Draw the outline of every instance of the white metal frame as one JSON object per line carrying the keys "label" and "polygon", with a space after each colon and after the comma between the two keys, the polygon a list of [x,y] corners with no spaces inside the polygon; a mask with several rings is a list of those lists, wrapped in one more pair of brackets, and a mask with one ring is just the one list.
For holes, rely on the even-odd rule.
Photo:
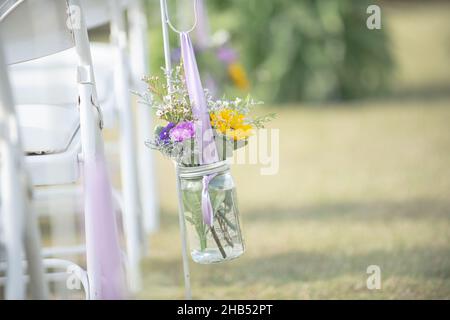
{"label": "white metal frame", "polygon": [[29,184],[28,176],[24,167],[24,162],[17,117],[6,67],[1,40],[0,38],[0,140],[1,170],[0,174],[1,184],[1,222],[6,253],[6,263],[2,269],[6,271],[5,288],[5,299],[26,299],[26,288],[22,265],[23,253],[23,246],[25,250],[25,256],[28,262],[28,268],[32,297],[36,299],[46,299],[48,295],[48,289],[44,279],[44,270],[42,264],[40,234],[37,219],[32,208],[31,199],[32,191]]}
{"label": "white metal frame", "polygon": [[[136,292],[140,287],[140,272],[139,265],[141,257],[141,249],[139,235],[152,232],[158,228],[159,220],[157,210],[153,163],[153,154],[144,145],[144,141],[152,130],[152,122],[150,110],[147,106],[138,105],[138,130],[139,177],[136,171],[135,146],[132,118],[130,90],[131,86],[136,90],[145,90],[140,81],[140,77],[147,72],[147,52],[145,36],[146,32],[146,18],[141,0],[135,0],[129,1],[128,8],[130,27],[130,39],[131,71],[126,50],[126,33],[123,15],[122,1],[112,0],[110,4],[113,42],[116,48],[115,55],[116,62],[115,87],[120,128],[121,162],[121,171],[124,194],[124,199],[118,203],[123,205],[123,216],[126,235],[126,242],[128,257],[128,275],[131,291]],[[89,49],[84,32],[83,18],[81,28],[73,31],[77,46],[77,52],[80,57],[79,77],[81,137],[82,161],[88,161],[103,153],[103,146],[98,136],[96,121],[101,122],[101,114],[98,105]],[[139,190],[141,195],[143,228],[139,229]],[[57,255],[57,250],[50,249],[46,252],[52,256]],[[81,7],[79,1],[69,1],[68,4]],[[64,157],[66,154],[54,155],[50,154],[46,157]],[[90,277],[98,278],[92,270],[97,270],[91,267]],[[87,207],[85,213],[88,221],[89,211]],[[81,99],[91,95],[92,99]],[[101,296],[93,292],[92,297]],[[61,248],[63,253],[69,248]],[[87,249],[87,256],[92,256]],[[93,287],[96,281],[91,281]],[[132,73],[134,81],[130,79]],[[89,108],[89,104],[95,108]]]}
{"label": "white metal frame", "polygon": [[[138,131],[136,136],[131,96],[131,89],[139,90],[131,77],[139,78],[146,73],[147,65],[146,66],[147,51],[145,46],[146,20],[140,0],[127,1],[115,0],[99,0],[91,2],[98,10],[104,7],[104,16],[96,23],[109,23],[111,28],[110,36],[113,50],[114,72],[114,91],[119,129],[120,168],[122,185],[123,207],[123,216],[128,262],[128,275],[130,290],[135,293],[141,289],[141,275],[140,264],[142,257],[142,252],[146,250],[146,234],[156,230],[158,223],[158,217],[156,211],[156,198],[154,184],[153,157],[149,150],[143,150],[145,138],[151,130],[151,116],[149,108],[143,111],[143,106],[138,106]],[[130,17],[130,52],[133,58],[131,60],[128,54],[128,45],[127,32],[124,14],[127,9]],[[138,148],[136,148],[136,138],[138,138]]]}
{"label": "white metal frame", "polygon": [[[95,182],[91,180],[90,171],[87,165],[94,165],[99,161],[104,161],[104,148],[101,133],[102,120],[100,108],[97,103],[97,97],[88,35],[81,5],[79,0],[68,0],[69,4],[80,8],[80,28],[73,28],[73,32],[75,43],[75,47],[79,58],[78,67],[79,102],[80,112],[80,121],[82,152],[82,159],[84,163],[84,173],[85,185],[94,184]],[[95,244],[98,228],[107,228],[108,224],[98,226],[95,215],[99,214],[96,212],[95,199],[91,199],[85,202],[84,212],[85,216],[87,270],[89,281],[89,292],[90,298],[95,299],[103,298],[105,294],[102,290],[102,267],[107,267],[98,260],[99,255],[101,255],[100,249]],[[107,231],[114,236],[112,240],[117,243],[111,245],[116,252],[110,252],[111,255],[120,255],[118,244],[117,236],[117,229]],[[106,194],[105,200],[112,200],[112,188],[110,184],[107,190],[103,190]],[[113,211],[109,213],[113,214],[109,218],[114,221]],[[109,202],[108,206],[113,209],[113,204]],[[94,169],[105,170],[107,168],[97,168]]]}
{"label": "white metal frame", "polygon": [[[146,106],[138,105],[138,144],[140,175],[137,174],[136,166],[135,135],[132,116],[130,91],[131,85],[137,90],[141,90],[139,78],[146,73],[146,64],[147,52],[145,44],[146,24],[146,18],[140,0],[125,1],[121,0],[104,1],[100,0],[80,1],[86,10],[94,9],[95,14],[87,13],[89,17],[88,26],[94,26],[109,22],[112,26],[111,38],[114,50],[114,67],[115,71],[114,92],[120,131],[120,141],[121,171],[123,195],[123,201],[118,193],[114,194],[118,204],[121,208],[124,227],[128,265],[128,275],[131,291],[136,292],[140,289],[141,279],[140,269],[141,251],[146,251],[144,235],[156,230],[158,226],[158,217],[154,184],[153,155],[144,145],[144,141],[152,130],[150,109]],[[126,8],[130,16],[130,52],[132,56],[132,71],[126,50],[127,41],[123,14]],[[80,145],[70,147],[73,152],[65,152],[60,154],[47,154],[44,156],[54,162],[59,159],[65,163],[73,154],[79,152]],[[54,194],[49,190],[45,190],[49,192],[39,193],[45,197]],[[141,196],[143,211],[139,207],[139,190]],[[57,216],[52,216],[52,220],[62,220]],[[57,222],[54,229],[58,233],[59,228]],[[33,167],[34,161],[27,161],[29,165]],[[131,71],[133,74],[133,78],[138,81],[131,81]],[[138,215],[142,212],[142,217]],[[73,181],[77,180],[74,176]]]}
{"label": "white metal frame", "polygon": [[[152,131],[152,116],[149,107],[139,103],[137,111],[137,133],[135,129],[132,108],[131,89],[138,91],[147,90],[140,79],[147,71],[148,67],[147,62],[148,54],[146,34],[147,30],[147,23],[142,1],[138,0],[127,1],[123,3],[119,0],[103,1],[110,5],[104,10],[110,12],[111,40],[114,50],[114,91],[116,99],[119,134],[121,173],[124,215],[124,223],[126,238],[127,253],[129,265],[128,271],[130,288],[132,292],[137,292],[141,287],[141,277],[140,262],[142,258],[142,251],[147,252],[147,242],[146,235],[157,230],[159,223],[153,154],[145,147],[144,142]],[[126,9],[129,17],[129,40],[127,36],[127,32],[124,14]],[[101,1],[97,1],[97,5],[101,6]]]}
{"label": "white metal frame", "polygon": [[[183,267],[185,290],[185,297],[188,301],[192,299],[192,294],[190,278],[190,273],[187,241],[185,219],[182,209],[183,205],[181,195],[181,182],[179,176],[178,167],[175,163],[177,186],[178,201],[179,217],[179,222]],[[171,25],[169,19],[167,5],[167,0],[160,0],[162,26],[164,50],[166,74],[170,72],[172,68],[171,63],[169,37],[168,27],[170,26],[176,32],[180,32]],[[188,32],[192,31],[195,27],[197,23],[196,0],[194,0],[195,8],[195,24]],[[172,89],[172,85],[169,78],[167,78],[167,85],[170,92]]]}
{"label": "white metal frame", "polygon": [[141,253],[140,241],[139,218],[140,207],[139,205],[138,180],[134,134],[134,129],[129,78],[130,80],[129,60],[127,56],[127,37],[126,33],[124,12],[120,6],[118,0],[109,0],[111,16],[111,39],[115,50],[114,55],[115,66],[114,69],[114,91],[116,96],[117,110],[119,122],[120,161],[123,199],[124,209],[124,224],[126,235],[126,242],[129,267],[128,271],[130,288],[132,292],[136,292],[140,289],[141,279],[140,267]]}
{"label": "white metal frame", "polygon": [[[124,296],[124,278],[122,273],[121,254],[118,243],[117,228],[115,224],[112,189],[108,177],[104,160],[104,148],[101,134],[102,116],[98,102],[89,42],[85,20],[81,5],[79,0],[66,0],[68,19],[68,23],[72,23],[71,30],[75,49],[78,59],[78,101],[80,117],[81,151],[77,159],[83,163],[85,194],[84,208],[86,239],[87,279],[84,283],[88,285],[88,298],[94,299],[109,298],[119,298]],[[109,272],[114,269],[114,274]],[[78,21],[79,25],[73,24]]]}
{"label": "white metal frame", "polygon": [[[139,104],[137,109],[138,129],[137,136],[139,161],[138,165],[139,171],[139,187],[142,209],[144,226],[147,233],[152,233],[158,230],[159,226],[158,194],[155,184],[156,179],[155,172],[154,154],[150,149],[145,146],[144,141],[148,139],[153,129],[153,117],[150,108],[143,104]],[[130,59],[131,63],[132,85],[133,89],[143,93],[147,89],[141,77],[149,71],[148,61],[149,57],[149,52],[147,34],[147,20],[143,0],[132,0],[128,8]]]}

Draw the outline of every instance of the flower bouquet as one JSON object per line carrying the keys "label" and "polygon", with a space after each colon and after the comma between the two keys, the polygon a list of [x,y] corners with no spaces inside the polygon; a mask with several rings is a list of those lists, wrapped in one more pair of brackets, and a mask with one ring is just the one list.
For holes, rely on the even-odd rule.
{"label": "flower bouquet", "polygon": [[148,92],[139,95],[143,101],[154,109],[158,118],[163,121],[162,125],[156,126],[154,136],[146,143],[150,148],[158,150],[164,155],[175,161],[180,182],[180,195],[183,206],[182,210],[187,223],[190,240],[191,255],[194,261],[202,264],[220,262],[236,258],[244,252],[244,245],[241,233],[235,187],[226,158],[233,156],[233,151],[246,145],[249,137],[274,116],[252,117],[249,114],[251,107],[259,103],[249,97],[245,99],[221,100],[214,99],[201,85],[196,64],[188,44],[182,56],[184,62],[166,74],[167,79],[154,76],[143,78],[148,87]]}

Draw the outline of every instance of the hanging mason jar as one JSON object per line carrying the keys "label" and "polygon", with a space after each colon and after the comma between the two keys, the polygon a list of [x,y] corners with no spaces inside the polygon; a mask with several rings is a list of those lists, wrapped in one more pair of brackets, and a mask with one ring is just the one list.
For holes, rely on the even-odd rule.
{"label": "hanging mason jar", "polygon": [[235,186],[228,163],[224,161],[211,164],[192,167],[178,166],[184,217],[186,221],[186,225],[192,258],[196,263],[205,264],[216,263],[234,259],[243,254],[244,250],[244,244],[241,232]]}

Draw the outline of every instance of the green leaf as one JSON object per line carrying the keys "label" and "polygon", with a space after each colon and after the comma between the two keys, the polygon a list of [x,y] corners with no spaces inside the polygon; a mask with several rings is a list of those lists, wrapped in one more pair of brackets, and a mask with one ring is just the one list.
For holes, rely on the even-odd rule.
{"label": "green leaf", "polygon": [[159,135],[162,130],[162,129],[165,127],[161,125],[157,125],[154,130],[154,134],[157,135]]}
{"label": "green leaf", "polygon": [[216,213],[220,206],[224,201],[225,199],[225,191],[217,189],[210,189],[209,192],[212,206],[214,214]]}
{"label": "green leaf", "polygon": [[192,224],[195,225],[195,221],[190,217],[186,215],[185,214],[185,219]]}
{"label": "green leaf", "polygon": [[197,192],[187,191],[187,190],[182,192],[182,195],[184,210],[192,213],[192,218],[193,218],[195,222],[198,218],[199,213],[201,216],[201,191]]}

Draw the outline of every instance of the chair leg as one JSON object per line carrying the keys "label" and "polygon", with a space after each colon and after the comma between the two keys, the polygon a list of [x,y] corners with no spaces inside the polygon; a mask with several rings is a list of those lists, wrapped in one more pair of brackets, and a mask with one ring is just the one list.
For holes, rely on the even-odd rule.
{"label": "chair leg", "polygon": [[115,0],[110,2],[111,6],[112,19],[111,24],[111,36],[116,49],[115,56],[115,87],[116,99],[118,107],[120,138],[120,149],[122,189],[124,209],[122,213],[124,217],[124,225],[129,266],[128,274],[129,276],[129,285],[132,292],[135,293],[140,289],[141,281],[140,265],[141,257],[141,244],[139,222],[140,214],[138,180],[136,154],[135,138],[129,81],[130,73],[128,60],[126,54],[126,49],[125,42],[120,39],[121,35],[125,34],[125,23],[123,13],[117,1]]}
{"label": "chair leg", "polygon": [[[25,246],[28,259],[31,264],[30,271],[33,284],[32,288],[33,298],[47,298],[47,292],[43,277],[43,269],[40,251],[39,232],[38,226],[34,216],[30,214],[30,199],[27,187],[28,178],[25,171],[17,117],[15,111],[8,75],[4,66],[3,49],[0,42],[0,152],[2,156],[1,167],[1,177],[2,203],[1,222],[3,229],[7,263],[7,273],[5,299],[23,299],[27,296],[22,265],[23,251],[23,242],[25,238]],[[33,244],[26,240],[33,240]]]}
{"label": "chair leg", "polygon": [[123,200],[124,207],[123,212],[127,254],[130,263],[129,276],[130,289],[135,292],[140,288],[140,267],[141,253],[139,221],[139,197],[134,145],[131,116],[131,106],[126,99],[122,98],[117,101],[122,101],[119,119],[120,133],[120,145],[121,173]]}
{"label": "chair leg", "polygon": [[87,271],[89,279],[89,290],[91,299],[122,299],[126,290],[116,222],[112,197],[112,190],[107,171],[100,130],[94,113],[95,107],[92,103],[93,87],[90,83],[80,83],[79,87],[80,99],[80,122],[84,169],[84,178],[85,204],[84,208],[85,220],[87,267]]}
{"label": "chair leg", "polygon": [[17,169],[13,149],[8,141],[2,141],[1,153],[2,157],[1,183],[2,197],[2,222],[6,252],[7,270],[7,276],[5,288],[5,297],[7,300],[14,299],[25,299],[25,294],[26,290],[22,265],[22,252],[23,218],[25,198],[18,178],[20,175]]}
{"label": "chair leg", "polygon": [[84,163],[85,219],[87,270],[89,279],[90,299],[118,299],[123,298],[126,287],[121,255],[120,250],[112,196],[112,188],[109,179],[105,161],[103,140],[101,134],[100,106],[96,106],[97,99],[94,75],[88,35],[82,8],[80,0],[69,0],[69,4],[79,7],[79,28],[73,28],[73,32],[78,59],[78,85],[80,113],[80,123],[82,154],[82,159]]}
{"label": "chair leg", "polygon": [[[149,139],[150,135],[153,130],[151,109],[147,105],[139,104],[137,109],[138,129],[137,141],[138,139],[139,174],[140,190],[144,228],[147,234],[157,231],[159,227],[158,199],[155,184],[154,153],[145,146],[144,142]],[[142,0],[134,0],[129,7],[129,19],[130,29],[129,33],[130,37],[129,41],[130,45],[131,66],[133,78],[132,82],[134,89],[142,92],[146,90],[146,85],[139,79],[148,72],[148,67],[149,51],[146,45],[148,43],[147,34],[147,21]]]}
{"label": "chair leg", "polygon": [[144,142],[149,139],[150,136],[153,129],[151,118],[152,116],[148,106],[140,104],[138,107],[138,116],[139,122],[138,141],[139,145],[138,149],[140,178],[140,190],[143,212],[143,222],[146,233],[155,233],[159,228],[159,223],[158,200],[156,188],[156,182],[154,157],[151,150],[145,146]]}
{"label": "chair leg", "polygon": [[4,231],[4,235],[6,251],[7,269],[7,274],[5,299],[26,299],[26,287],[24,281],[24,274],[22,266],[23,252],[23,243],[28,264],[31,283],[31,294],[34,299],[46,299],[48,295],[48,290],[43,275],[44,270],[42,265],[40,236],[38,223],[31,206],[30,201],[30,192],[26,186],[26,174],[23,168],[23,161],[19,158],[23,155],[6,137],[1,144],[2,163],[1,178],[2,200],[2,223]]}
{"label": "chair leg", "polygon": [[[46,269],[52,269],[54,272],[46,272],[46,278],[48,282],[54,282],[55,284],[62,281],[65,286],[67,290],[81,289],[81,285],[85,296],[85,300],[90,300],[89,291],[89,279],[86,271],[79,266],[75,263],[69,260],[60,259],[54,258],[48,258],[44,259],[43,263]],[[58,271],[55,270],[62,270]]]}
{"label": "chair leg", "polygon": [[28,263],[28,272],[30,276],[30,288],[32,299],[42,300],[48,298],[48,285],[44,277],[44,270],[41,251],[41,238],[40,236],[38,219],[31,205],[29,206],[27,211],[28,213],[25,224],[25,251]]}
{"label": "chair leg", "polygon": [[[61,214],[59,207],[61,204],[56,203],[51,201],[47,201],[47,210],[53,214],[49,215],[51,227],[51,237],[52,243],[57,243],[59,248],[70,248],[74,243],[75,238],[77,233],[76,226],[76,219],[77,213],[75,207],[72,214]],[[54,291],[60,299],[68,299],[68,291],[66,287],[66,284],[62,282],[59,282],[54,284]],[[65,253],[61,252],[59,256],[61,258],[67,258]]]}
{"label": "chair leg", "polygon": [[136,294],[140,290],[141,286],[141,282],[140,261],[136,259],[136,251],[132,250],[139,250],[139,244],[132,241],[133,237],[126,237],[130,232],[130,226],[133,226],[133,221],[130,221],[131,216],[124,214],[126,211],[124,206],[123,195],[119,190],[113,189],[113,196],[115,207],[121,214],[122,224],[124,231],[126,242],[127,251],[124,254],[124,259],[126,262],[126,273],[128,277],[128,281],[129,289],[132,294]]}

